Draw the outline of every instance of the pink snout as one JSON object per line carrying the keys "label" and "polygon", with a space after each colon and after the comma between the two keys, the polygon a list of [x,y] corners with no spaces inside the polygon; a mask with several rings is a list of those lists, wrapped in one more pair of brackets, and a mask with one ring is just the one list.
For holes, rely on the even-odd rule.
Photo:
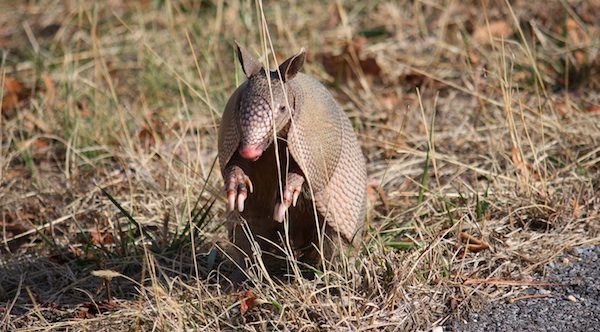
{"label": "pink snout", "polygon": [[262,154],[262,149],[254,147],[250,147],[246,146],[247,147],[240,147],[239,152],[242,158],[253,161],[257,160]]}

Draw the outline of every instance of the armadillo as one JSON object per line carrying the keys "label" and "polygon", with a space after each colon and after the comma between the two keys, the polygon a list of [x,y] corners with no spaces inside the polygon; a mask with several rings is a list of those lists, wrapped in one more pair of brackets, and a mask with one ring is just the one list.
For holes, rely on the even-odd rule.
{"label": "armadillo", "polygon": [[[300,72],[305,60],[304,50],[284,61],[276,70],[264,69],[247,50],[236,42],[237,54],[246,80],[239,86],[228,100],[220,123],[218,143],[218,157],[225,184],[227,210],[230,211],[229,233],[232,241],[238,249],[233,256],[241,264],[246,255],[252,257],[252,243],[248,235],[260,245],[262,254],[269,253],[281,257],[286,237],[298,259],[313,257],[323,229],[328,238],[339,239],[350,244],[363,227],[366,199],[366,169],[365,160],[350,121],[329,92],[320,82]],[[249,225],[250,234],[241,227],[244,221]],[[284,227],[284,218],[288,226]]]}

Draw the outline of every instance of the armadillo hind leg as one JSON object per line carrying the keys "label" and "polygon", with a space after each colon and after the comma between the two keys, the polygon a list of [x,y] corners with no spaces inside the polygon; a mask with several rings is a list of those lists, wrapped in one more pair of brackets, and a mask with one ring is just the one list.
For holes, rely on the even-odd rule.
{"label": "armadillo hind leg", "polygon": [[[285,254],[280,251],[281,244],[273,245],[270,241],[277,243],[278,236],[277,233],[281,224],[267,220],[263,217],[245,216],[243,219],[238,212],[234,212],[229,220],[230,234],[233,246],[229,253],[231,257],[237,266],[234,269],[232,276],[234,282],[244,281],[250,265],[257,263],[257,258],[263,261],[257,266],[263,266],[267,268],[269,273],[280,271],[285,265]],[[251,233],[249,238],[248,230]],[[254,250],[260,248],[258,251]]]}

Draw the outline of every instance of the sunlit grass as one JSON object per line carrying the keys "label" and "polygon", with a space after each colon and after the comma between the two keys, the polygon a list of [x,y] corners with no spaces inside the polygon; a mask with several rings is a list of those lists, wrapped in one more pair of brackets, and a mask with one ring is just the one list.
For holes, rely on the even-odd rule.
{"label": "sunlit grass", "polygon": [[[441,1],[408,3],[347,1],[343,3],[301,2],[259,4],[252,1],[150,1],[130,2],[41,1],[0,5],[1,92],[0,131],[0,224],[2,228],[0,290],[0,327],[5,330],[131,328],[140,330],[321,329],[354,330],[358,328],[420,330],[442,325],[487,301],[513,296],[523,287],[464,282],[489,278],[522,279],[532,277],[544,264],[572,246],[600,243],[600,166],[599,19],[590,16],[586,1],[551,1],[545,6],[521,4]],[[352,121],[369,164],[369,208],[363,240],[349,258],[317,269],[314,278],[269,282],[256,267],[249,272],[253,283],[245,286],[257,299],[242,315],[243,294],[231,289],[227,239],[221,177],[215,162],[219,117],[229,96],[243,79],[232,46],[236,39],[263,61],[266,37],[259,27],[263,13],[274,48],[266,48],[281,61],[306,46],[308,58],[304,71],[325,83]],[[9,79],[20,82],[21,88],[8,86]]]}

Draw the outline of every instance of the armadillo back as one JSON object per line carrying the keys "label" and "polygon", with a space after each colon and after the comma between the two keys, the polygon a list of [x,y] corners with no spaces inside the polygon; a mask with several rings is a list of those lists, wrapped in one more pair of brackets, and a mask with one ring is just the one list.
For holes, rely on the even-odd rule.
{"label": "armadillo back", "polygon": [[218,153],[220,168],[224,177],[224,170],[227,164],[237,149],[239,145],[241,137],[241,134],[238,129],[236,117],[239,115],[236,114],[240,98],[243,92],[246,88],[247,82],[245,82],[239,86],[229,99],[226,105],[220,124],[218,139]]}
{"label": "armadillo back", "polygon": [[296,101],[296,113],[288,134],[290,151],[304,172],[312,188],[316,207],[327,223],[333,230],[340,233],[346,240],[351,241],[364,218],[366,187],[366,168],[364,158],[349,120],[330,94],[322,84],[306,75],[299,74],[290,82]]}

